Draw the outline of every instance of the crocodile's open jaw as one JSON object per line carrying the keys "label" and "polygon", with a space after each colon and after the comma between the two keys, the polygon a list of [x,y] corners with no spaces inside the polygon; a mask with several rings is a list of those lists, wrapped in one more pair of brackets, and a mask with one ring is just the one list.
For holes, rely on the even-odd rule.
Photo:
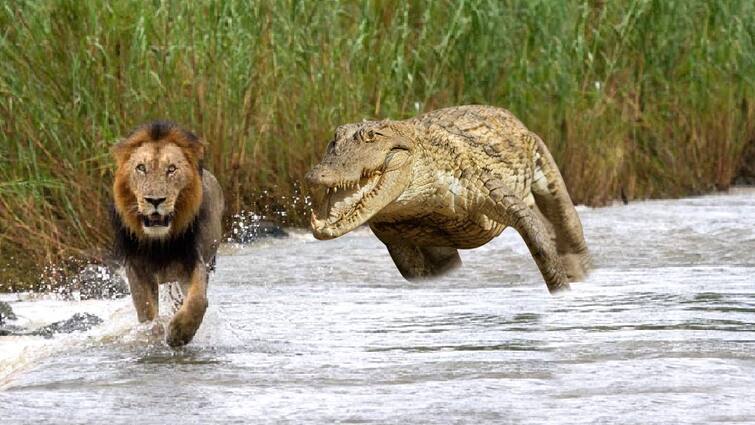
{"label": "crocodile's open jaw", "polygon": [[387,202],[383,201],[384,196],[379,196],[388,176],[377,170],[355,182],[344,182],[335,186],[325,188],[325,194],[312,211],[311,226],[315,237],[319,239],[329,239],[337,237],[350,231],[362,224],[383,207]]}
{"label": "crocodile's open jaw", "polygon": [[313,210],[311,220],[312,234],[318,239],[330,239],[338,237],[362,225],[399,197],[411,182],[413,143],[400,129],[383,122],[366,122],[359,126],[353,125],[342,126],[337,129],[335,137],[328,145],[324,159],[307,173],[306,178],[313,195]]}

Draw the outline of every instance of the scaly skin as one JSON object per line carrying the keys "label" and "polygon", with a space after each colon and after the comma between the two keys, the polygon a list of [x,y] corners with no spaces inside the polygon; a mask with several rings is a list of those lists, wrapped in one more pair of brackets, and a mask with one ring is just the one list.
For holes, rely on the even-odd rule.
{"label": "scaly skin", "polygon": [[322,161],[306,177],[316,194],[312,223],[313,233],[318,239],[328,239],[340,236],[367,222],[375,234],[386,246],[399,271],[407,279],[434,277],[461,265],[457,250],[479,247],[497,236],[508,226],[515,228],[525,241],[551,292],[569,288],[569,282],[581,279],[589,268],[590,261],[580,222],[557,167],[544,143],[509,112],[501,108],[471,105],[438,110],[404,121],[374,121],[340,126]]}

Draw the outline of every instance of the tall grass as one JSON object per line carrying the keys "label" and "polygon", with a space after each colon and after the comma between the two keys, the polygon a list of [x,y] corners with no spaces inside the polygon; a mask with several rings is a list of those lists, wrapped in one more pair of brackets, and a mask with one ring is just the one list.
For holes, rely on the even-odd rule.
{"label": "tall grass", "polygon": [[575,201],[597,206],[623,195],[630,198],[675,196],[728,187],[745,145],[755,137],[755,45],[755,3],[751,0],[709,1],[682,0],[590,1],[417,0],[329,1],[180,1],[6,0],[0,7],[0,290],[37,283],[46,266],[70,258],[94,258],[104,255],[109,240],[106,209],[113,169],[107,148],[132,127],[157,117],[174,119],[202,135],[211,145],[207,165],[223,183],[230,213],[246,209],[285,216],[291,224],[301,224],[307,207],[297,182],[317,158],[336,125],[365,118],[403,118],[444,106],[471,103],[497,104],[511,110],[550,145]]}

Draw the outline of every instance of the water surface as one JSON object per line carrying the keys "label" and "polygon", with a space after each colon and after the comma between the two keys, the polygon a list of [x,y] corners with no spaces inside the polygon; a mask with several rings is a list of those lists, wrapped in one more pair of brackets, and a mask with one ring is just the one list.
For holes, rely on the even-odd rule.
{"label": "water surface", "polygon": [[404,282],[381,244],[365,229],[333,241],[319,242],[304,234],[245,247],[224,247],[211,283],[210,310],[193,344],[176,352],[165,346],[148,326],[138,326],[129,300],[73,302],[47,299],[12,303],[23,322],[52,321],[79,310],[99,314],[106,323],[88,332],[52,338],[0,337],[0,416],[3,424],[42,422],[77,423],[453,423],[755,423],[755,190],[739,189],[729,194],[670,201],[637,202],[626,206],[579,210],[596,267],[586,282],[575,284],[569,295],[550,297],[523,242],[511,229],[483,248],[461,252],[465,267],[440,280],[421,283]]}

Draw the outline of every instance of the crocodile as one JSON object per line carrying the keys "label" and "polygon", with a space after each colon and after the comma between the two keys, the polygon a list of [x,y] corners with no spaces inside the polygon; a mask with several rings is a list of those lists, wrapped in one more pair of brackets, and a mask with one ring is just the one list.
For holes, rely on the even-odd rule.
{"label": "crocodile", "polygon": [[305,178],[312,194],[311,230],[316,239],[325,240],[341,236],[366,223],[378,239],[383,242],[401,275],[408,280],[438,277],[462,265],[458,250],[480,247],[497,236],[507,227],[513,227],[525,242],[551,293],[569,288],[569,283],[583,279],[589,270],[591,262],[581,223],[557,166],[543,141],[526,127],[510,112],[502,108],[478,105],[469,105],[440,109],[402,121],[388,120],[359,122],[338,126],[321,162],[308,171]]}

